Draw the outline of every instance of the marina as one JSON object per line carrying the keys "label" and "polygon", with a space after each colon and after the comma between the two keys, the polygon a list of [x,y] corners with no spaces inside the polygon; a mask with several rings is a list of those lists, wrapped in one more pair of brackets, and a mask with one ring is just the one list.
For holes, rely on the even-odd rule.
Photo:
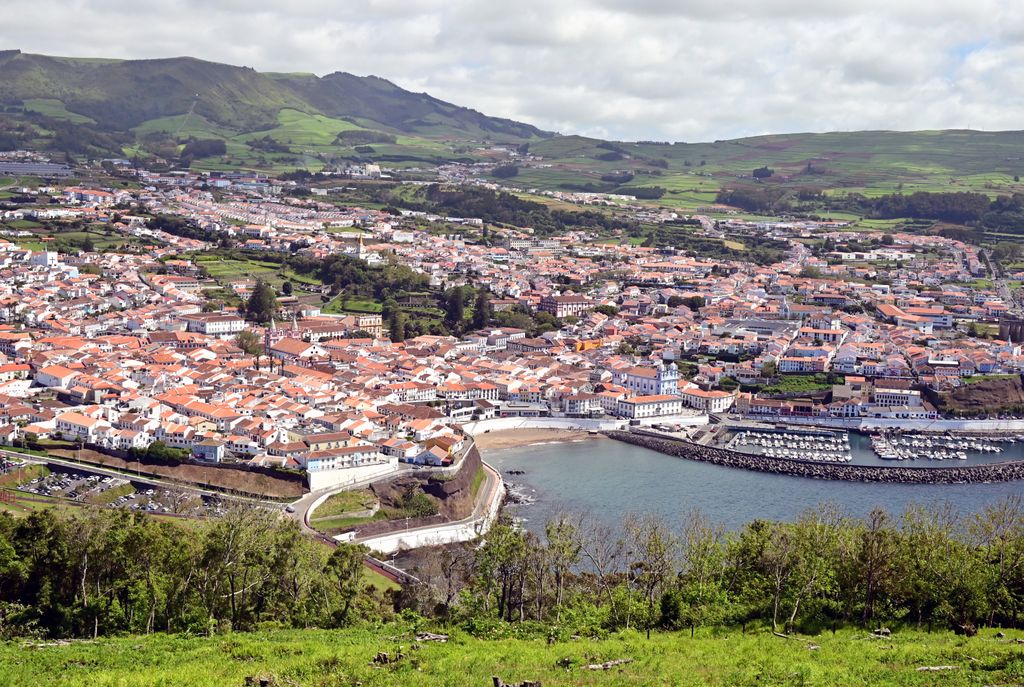
{"label": "marina", "polygon": [[745,430],[738,433],[727,443],[726,448],[743,452],[757,454],[772,458],[782,458],[823,462],[852,462],[852,456],[848,432],[768,431]]}
{"label": "marina", "polygon": [[951,460],[967,461],[969,452],[977,454],[1000,454],[1004,452],[1004,444],[1014,444],[1024,441],[1024,436],[984,437],[947,433],[939,435],[922,434],[882,433],[871,437],[872,448],[878,457],[884,460],[934,460],[938,461]]}
{"label": "marina", "polygon": [[1024,434],[985,435],[951,432],[908,432],[891,430],[870,434],[854,431],[779,426],[772,427],[739,427],[726,431],[714,445],[736,451],[773,458],[823,463],[848,463],[858,465],[877,465],[898,463],[910,467],[926,467],[939,464],[979,465],[1002,461],[1024,459]]}

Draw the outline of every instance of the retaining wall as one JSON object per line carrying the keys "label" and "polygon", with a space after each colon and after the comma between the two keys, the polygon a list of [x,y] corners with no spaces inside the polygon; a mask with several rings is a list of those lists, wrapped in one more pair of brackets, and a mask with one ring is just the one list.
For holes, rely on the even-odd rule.
{"label": "retaining wall", "polygon": [[435,546],[470,541],[487,532],[496,519],[505,495],[504,486],[499,477],[498,489],[486,512],[479,518],[468,522],[445,525],[419,531],[398,531],[370,539],[363,539],[358,542],[375,551],[386,554],[428,546]]}

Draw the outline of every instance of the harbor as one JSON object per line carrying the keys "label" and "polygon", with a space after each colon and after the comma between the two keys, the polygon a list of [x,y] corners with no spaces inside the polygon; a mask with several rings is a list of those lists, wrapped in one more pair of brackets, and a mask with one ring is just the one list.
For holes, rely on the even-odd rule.
{"label": "harbor", "polygon": [[937,461],[952,460],[967,461],[970,453],[981,455],[1003,454],[1005,445],[1024,443],[1024,436],[980,437],[972,435],[959,435],[947,433],[937,435],[916,433],[882,432],[871,437],[871,447],[881,460],[933,460]]}
{"label": "harbor", "polygon": [[817,432],[802,430],[783,431],[779,430],[744,430],[734,435],[727,443],[725,447],[734,450],[761,455],[771,458],[781,458],[822,462],[849,462],[853,460],[848,432]]}
{"label": "harbor", "polygon": [[801,427],[787,425],[727,426],[715,433],[709,445],[761,457],[821,463],[844,463],[869,466],[897,463],[910,467],[926,467],[953,462],[960,465],[982,465],[1011,460],[1024,460],[1024,434],[984,434],[946,431],[942,432],[907,431],[888,429],[869,433],[849,430]]}

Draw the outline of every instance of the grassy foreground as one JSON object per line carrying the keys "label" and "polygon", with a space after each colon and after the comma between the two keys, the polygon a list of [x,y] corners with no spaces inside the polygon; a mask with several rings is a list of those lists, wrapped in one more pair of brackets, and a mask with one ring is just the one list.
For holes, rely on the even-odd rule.
{"label": "grassy foreground", "polygon": [[[414,639],[396,629],[328,631],[279,631],[200,638],[161,635],[58,644],[12,642],[0,645],[0,685],[49,685],[102,687],[163,686],[228,687],[270,679],[269,685],[330,686],[488,686],[494,674],[509,682],[539,680],[546,685],[1008,685],[1024,683],[1024,645],[1016,640],[1024,635],[1014,631],[999,639],[993,629],[969,639],[948,633],[898,632],[890,638],[871,638],[864,632],[847,630],[806,639],[781,639],[763,631],[749,634],[701,632],[692,640],[688,632],[654,634],[649,641],[637,633],[622,633],[600,640],[559,641],[549,645],[544,639],[481,640],[456,632],[448,644],[426,643],[413,650]],[[406,657],[393,665],[374,666],[371,661],[380,650],[393,655],[400,645]],[[633,662],[608,670],[586,670],[583,665],[628,658]],[[954,666],[941,671],[918,671],[922,666]]]}

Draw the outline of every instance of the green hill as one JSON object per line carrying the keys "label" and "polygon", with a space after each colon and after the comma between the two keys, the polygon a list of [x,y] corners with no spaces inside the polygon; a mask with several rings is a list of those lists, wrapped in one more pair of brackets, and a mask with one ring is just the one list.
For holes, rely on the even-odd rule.
{"label": "green hill", "polygon": [[[378,77],[361,77],[339,72],[322,77],[306,74],[263,74],[250,68],[225,65],[187,57],[147,60],[101,60],[43,56],[11,50],[0,52],[0,148],[27,147],[93,156],[149,153],[173,159],[187,138],[214,138],[227,141],[229,154],[242,166],[307,168],[319,166],[307,157],[332,155],[355,157],[353,147],[365,143],[401,144],[405,153],[445,159],[455,156],[453,149],[437,142],[498,140],[517,143],[549,136],[533,126],[496,118],[422,94],[412,93]],[[265,138],[274,145],[254,149],[249,142]],[[338,137],[355,129],[364,133]]]}
{"label": "green hill", "polygon": [[[492,684],[492,675],[513,684],[532,679],[546,685],[642,686],[647,685],[821,685],[973,685],[1020,684],[1024,676],[1024,654],[1016,634],[1001,639],[994,631],[969,639],[947,633],[899,632],[888,638],[875,638],[864,632],[843,631],[804,639],[783,639],[767,633],[703,632],[692,638],[686,633],[655,633],[648,639],[639,633],[625,632],[602,638],[549,640],[538,637],[486,640],[456,632],[447,643],[417,642],[411,630],[387,626],[382,629],[275,631],[202,637],[156,635],[55,644],[29,642],[0,644],[0,685],[80,687],[178,685],[205,687],[260,685],[264,687],[346,685],[420,687],[484,687]],[[393,659],[399,650],[404,657],[392,664],[376,664],[373,659],[382,651]],[[603,671],[585,667],[623,659],[630,661]]]}
{"label": "green hill", "polygon": [[[754,187],[792,200],[802,193],[878,195],[913,191],[972,191],[994,196],[1024,191],[1024,132],[934,131],[871,131],[769,135],[703,143],[611,142],[579,136],[558,136],[520,122],[494,117],[401,88],[382,78],[337,72],[322,76],[305,73],[269,73],[187,57],[147,60],[83,59],[0,51],[0,149],[30,148],[92,158],[139,155],[202,169],[311,170],[358,161],[379,161],[393,167],[427,167],[451,160],[491,160],[486,143],[526,144],[541,163],[525,163],[507,183],[529,189],[602,191],[632,194],[688,211],[714,203],[723,190]],[[179,161],[185,143],[192,139],[225,141],[224,154]],[[850,209],[815,201],[828,214],[840,218]],[[752,171],[760,168],[771,174],[755,179]]]}
{"label": "green hill", "polygon": [[[994,196],[1024,190],[1018,178],[1024,171],[1024,131],[994,132],[951,130],[906,132],[880,131],[785,134],[701,143],[611,143],[579,136],[563,136],[533,143],[529,149],[552,163],[549,167],[521,170],[516,185],[566,189],[590,185],[594,191],[656,186],[666,189],[663,204],[690,207],[714,203],[717,192],[724,188],[751,187],[775,189],[862,193],[871,197],[893,192],[936,191],[974,191]],[[623,186],[606,181],[615,172],[629,172],[634,177]],[[753,170],[768,166],[772,176],[760,180],[753,177]]]}
{"label": "green hill", "polygon": [[64,110],[36,111],[61,117],[67,112],[113,130],[130,130],[154,119],[186,114],[195,102],[194,113],[212,123],[236,131],[257,131],[275,126],[280,110],[292,109],[339,119],[357,118],[384,129],[411,134],[430,134],[438,130],[463,137],[491,133],[525,140],[544,135],[538,128],[508,120],[488,117],[473,110],[453,105],[424,94],[411,93],[379,77],[361,77],[339,72],[321,78],[306,74],[263,74],[246,67],[238,67],[186,57],[146,60],[95,60],[26,54],[16,50],[0,52],[0,103],[11,106],[39,99],[62,103]]}

